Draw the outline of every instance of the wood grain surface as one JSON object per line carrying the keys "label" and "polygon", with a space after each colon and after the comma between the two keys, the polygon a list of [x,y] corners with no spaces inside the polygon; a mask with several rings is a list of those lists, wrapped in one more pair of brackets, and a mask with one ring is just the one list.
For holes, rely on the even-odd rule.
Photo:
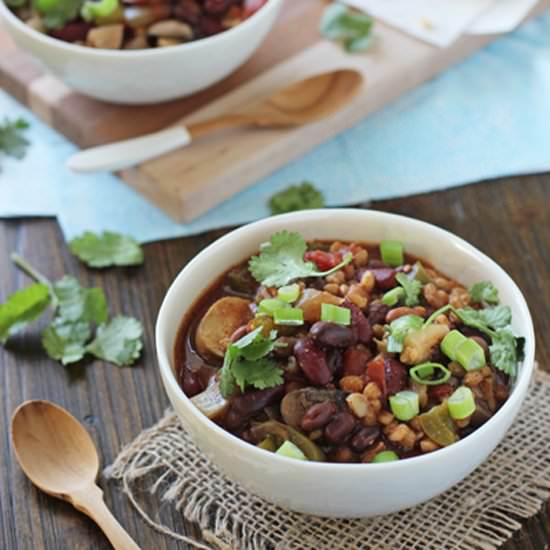
{"label": "wood grain surface", "polygon": [[[97,527],[68,504],[39,493],[23,475],[10,448],[8,426],[11,413],[25,399],[42,398],[51,400],[65,407],[86,425],[99,449],[105,464],[111,463],[123,444],[130,442],[140,431],[156,422],[168,404],[157,370],[153,341],[154,320],[166,289],[179,270],[206,245],[221,235],[222,230],[195,237],[150,244],[145,247],[145,265],[139,268],[90,271],[80,265],[69,253],[56,222],[52,220],[0,221],[0,302],[13,291],[29,283],[26,277],[11,266],[8,253],[15,250],[29,259],[49,277],[56,278],[65,273],[75,274],[85,285],[100,285],[105,289],[113,312],[134,315],[143,321],[145,329],[145,352],[136,367],[122,369],[95,361],[68,370],[46,358],[41,349],[37,326],[12,339],[6,349],[0,348],[0,439],[0,549],[103,549],[110,547]],[[550,252],[550,174],[497,180],[447,191],[375,203],[374,208],[416,217],[449,229],[472,243],[497,261],[511,274],[525,294],[533,315],[538,339],[537,358],[544,368],[550,367],[550,348],[547,336],[550,332]],[[150,529],[133,510],[123,493],[115,485],[101,483],[108,503],[116,516],[143,549],[185,549],[185,545],[176,543]],[[547,504],[541,513],[525,523],[523,528],[504,546],[505,550],[546,550],[550,543],[550,509]],[[176,530],[194,533],[193,526],[185,525],[180,514],[164,506],[158,513]]]}
{"label": "wood grain surface", "polygon": [[[351,103],[336,114],[307,125],[283,128],[256,129],[249,127],[218,133],[196,141],[185,149],[179,149],[120,172],[122,179],[177,221],[189,221],[336,135],[420,84],[469,56],[499,36],[495,35],[463,35],[447,48],[438,48],[377,21],[375,28],[376,43],[365,53],[350,55],[337,43],[324,40],[317,28],[327,0],[286,0],[280,16],[270,34],[248,62],[221,82],[188,98],[151,106],[117,106],[85,98],[71,90],[46,73],[37,72],[36,65],[23,52],[9,48],[0,51],[0,84],[50,124],[82,147],[100,144],[147,133],[180,120],[187,124],[234,112],[298,80],[330,70],[353,67],[363,74],[363,86]],[[548,8],[550,0],[538,0],[529,17]]]}

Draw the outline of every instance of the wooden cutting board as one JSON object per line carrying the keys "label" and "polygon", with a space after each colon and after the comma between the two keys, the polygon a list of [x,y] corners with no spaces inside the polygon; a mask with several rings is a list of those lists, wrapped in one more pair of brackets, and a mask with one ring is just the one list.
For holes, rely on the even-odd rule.
{"label": "wooden cutting board", "polygon": [[[376,25],[376,43],[367,53],[347,55],[338,44],[325,41],[318,33],[319,18],[327,2],[323,0],[287,0],[278,23],[254,56],[230,77],[209,89],[186,99],[150,106],[124,106],[107,104],[78,94],[45,72],[23,52],[18,51],[0,28],[0,85],[20,101],[28,106],[44,120],[81,147],[101,144],[153,131],[180,120],[195,121],[232,110],[293,81],[338,67],[354,67],[364,75],[363,90],[350,106],[331,117],[317,123],[298,128],[270,130],[242,129],[224,132],[194,143],[190,147],[165,155],[119,174],[129,184],[178,221],[190,220],[359,121],[364,117],[479,49],[497,37],[493,36],[464,36],[447,49],[437,48],[380,23]],[[550,6],[550,0],[541,0],[531,16]]]}

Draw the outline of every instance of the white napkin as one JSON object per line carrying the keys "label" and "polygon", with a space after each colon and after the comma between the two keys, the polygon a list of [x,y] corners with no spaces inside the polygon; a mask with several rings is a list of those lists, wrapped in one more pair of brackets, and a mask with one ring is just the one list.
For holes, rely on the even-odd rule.
{"label": "white napkin", "polygon": [[443,47],[450,45],[480,16],[490,8],[498,0],[343,0],[346,4],[367,12],[389,24],[430,43]]}
{"label": "white napkin", "polygon": [[538,0],[340,0],[345,4],[367,12],[385,22],[423,40],[441,47],[447,47],[462,34],[492,34],[509,32],[516,28],[532,8],[537,4]]}
{"label": "white napkin", "polygon": [[468,30],[469,34],[493,34],[510,32],[516,28],[530,11],[538,2],[538,0],[497,0],[491,7],[472,23]]}

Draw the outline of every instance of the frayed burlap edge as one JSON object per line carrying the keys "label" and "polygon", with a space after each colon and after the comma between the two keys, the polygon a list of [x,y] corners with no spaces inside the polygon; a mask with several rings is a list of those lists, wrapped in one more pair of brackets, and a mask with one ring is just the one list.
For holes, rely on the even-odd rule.
{"label": "frayed burlap edge", "polygon": [[[535,515],[550,496],[550,457],[546,447],[550,434],[550,374],[538,371],[519,416],[503,442],[485,463],[461,483],[435,499],[404,512],[367,520],[341,520],[314,518],[285,511],[254,496],[221,475],[193,444],[172,410],[168,409],[162,419],[123,449],[112,465],[105,469],[105,478],[119,481],[133,506],[149,525],[163,534],[202,550],[240,548],[255,550],[297,548],[348,548],[383,549],[444,548],[494,550],[511,537],[522,525],[521,521]],[[175,532],[149,516],[138,501],[136,485],[146,478],[153,479],[148,492],[163,501],[173,503],[186,519],[199,525],[203,542]],[[434,517],[440,518],[439,523],[431,528]]]}

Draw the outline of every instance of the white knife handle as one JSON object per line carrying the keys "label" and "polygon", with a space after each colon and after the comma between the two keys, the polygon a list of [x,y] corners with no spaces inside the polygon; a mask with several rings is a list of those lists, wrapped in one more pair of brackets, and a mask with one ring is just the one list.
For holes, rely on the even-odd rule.
{"label": "white knife handle", "polygon": [[84,150],[73,155],[67,160],[67,168],[77,172],[116,171],[133,166],[187,145],[191,142],[191,135],[184,126],[175,126],[155,133],[131,139],[113,143]]}

